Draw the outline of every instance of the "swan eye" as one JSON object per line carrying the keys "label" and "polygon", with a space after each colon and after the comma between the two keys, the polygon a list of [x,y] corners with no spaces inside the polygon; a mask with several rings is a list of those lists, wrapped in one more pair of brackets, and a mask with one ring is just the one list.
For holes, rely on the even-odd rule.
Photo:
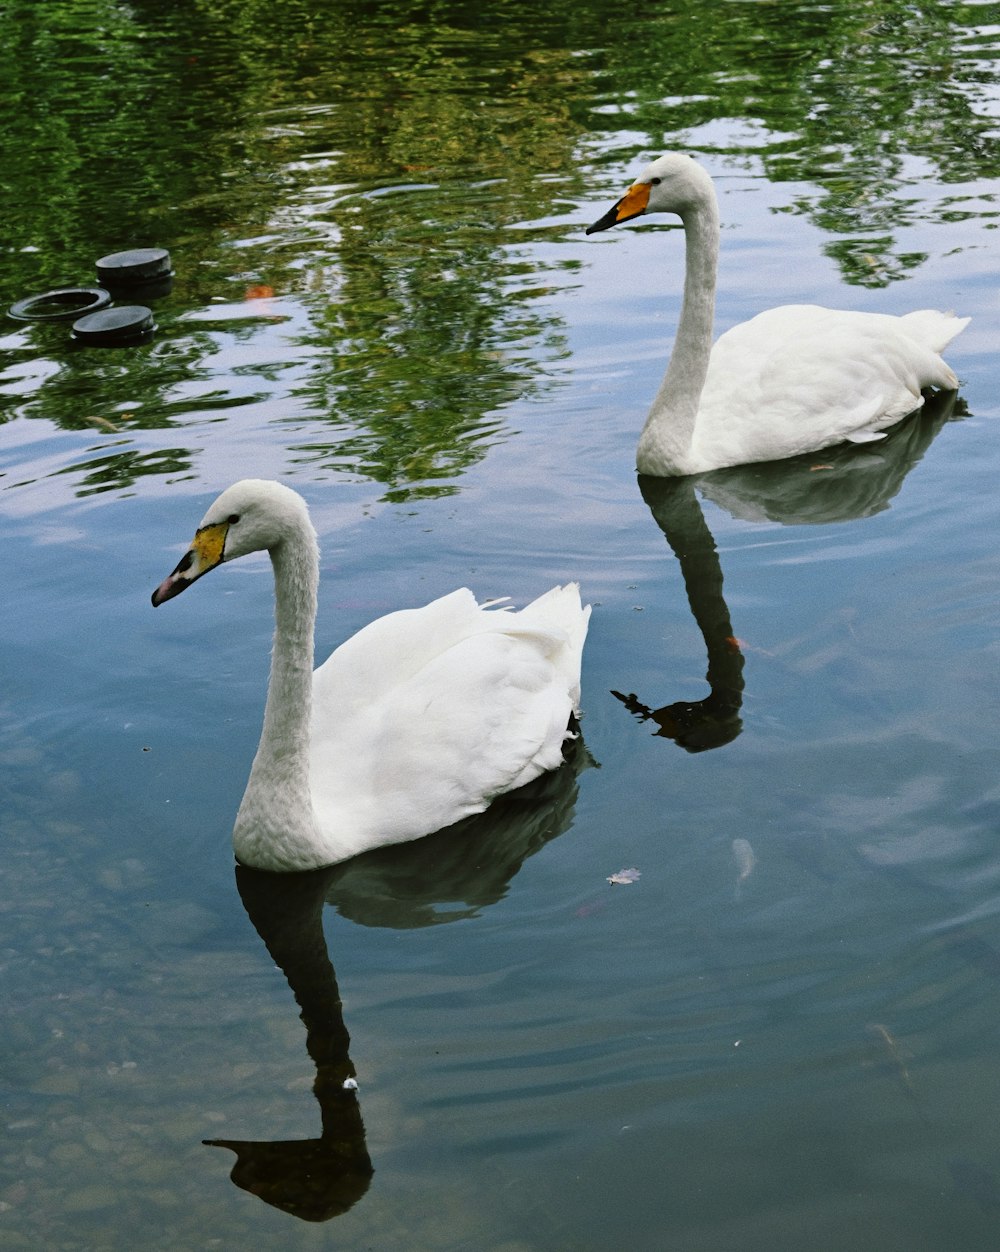
{"label": "swan eye", "polygon": [[227,525],[233,525],[239,522],[240,518],[239,514],[233,513],[226,520]]}

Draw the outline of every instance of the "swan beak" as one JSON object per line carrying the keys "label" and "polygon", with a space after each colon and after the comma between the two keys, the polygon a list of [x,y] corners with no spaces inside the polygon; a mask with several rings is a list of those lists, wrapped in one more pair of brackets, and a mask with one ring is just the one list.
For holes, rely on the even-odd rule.
{"label": "swan beak", "polygon": [[602,231],[645,213],[648,205],[651,187],[650,183],[638,183],[633,185],[623,197],[602,217],[585,230],[587,235]]}
{"label": "swan beak", "polygon": [[228,531],[228,523],[223,522],[202,527],[197,532],[190,548],[174,569],[152,594],[151,601],[154,608],[178,595],[192,583],[223,561],[226,536]]}

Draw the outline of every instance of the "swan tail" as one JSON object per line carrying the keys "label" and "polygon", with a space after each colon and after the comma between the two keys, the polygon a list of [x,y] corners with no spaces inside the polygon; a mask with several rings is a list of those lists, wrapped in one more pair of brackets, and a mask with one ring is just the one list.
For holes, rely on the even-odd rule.
{"label": "swan tail", "polygon": [[[900,319],[909,335],[919,343],[937,353],[942,352],[948,345],[970,322],[970,317],[959,318],[952,312],[942,312],[931,309],[922,309],[903,315]],[[957,387],[957,380],[952,372],[951,377]]]}
{"label": "swan tail", "polygon": [[517,616],[526,627],[536,626],[559,632],[564,641],[560,650],[560,669],[565,679],[572,702],[574,716],[580,713],[580,675],[583,649],[588,629],[591,607],[582,605],[579,584],[570,583],[551,589],[527,605]]}
{"label": "swan tail", "polygon": [[532,618],[558,625],[572,635],[579,636],[581,646],[586,634],[586,629],[591,610],[590,606],[582,606],[579,584],[574,582],[554,587],[526,605],[519,615],[525,618]]}

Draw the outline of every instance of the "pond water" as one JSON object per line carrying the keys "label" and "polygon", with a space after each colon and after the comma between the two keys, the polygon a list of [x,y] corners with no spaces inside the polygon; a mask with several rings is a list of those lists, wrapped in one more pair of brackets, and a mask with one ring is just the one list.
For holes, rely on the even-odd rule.
{"label": "pond water", "polygon": [[[0,738],[3,814],[1,1248],[306,1248],[835,1252],[995,1249],[1000,1197],[1000,857],[997,852],[998,316],[1000,21],[996,5],[917,2],[584,4],[397,4],[51,1],[4,5],[2,306],[52,287],[93,283],[95,259],[124,247],[166,247],[177,272],[150,343],[118,350],[74,346],[65,325],[6,322],[0,337],[0,499],[5,561]],[[273,618],[268,561],[248,558],[154,614],[148,602],[213,497],[239,476],[279,477],[307,497],[322,545],[318,654],[375,616],[463,585],[520,602],[571,578],[595,607],[584,667],[582,741],[565,768],[467,830],[277,886],[234,871],[229,835],[259,732]],[[883,312],[950,307],[974,320],[947,352],[962,391],[876,445],[672,483],[636,482],[634,443],[666,361],[679,307],[683,238],[667,217],[583,236],[647,159],[672,146],[695,153],[717,180],[723,227],[717,329],[773,304],[805,300]],[[354,1064],[362,1123],[336,1082]]]}

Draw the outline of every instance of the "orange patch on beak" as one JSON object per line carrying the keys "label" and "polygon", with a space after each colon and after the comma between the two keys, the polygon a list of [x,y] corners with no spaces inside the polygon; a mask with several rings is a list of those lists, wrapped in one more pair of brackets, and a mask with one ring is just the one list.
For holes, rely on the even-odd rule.
{"label": "orange patch on beak", "polygon": [[650,183],[637,183],[632,186],[617,204],[616,209],[616,222],[622,222],[645,212],[648,205],[651,187]]}

